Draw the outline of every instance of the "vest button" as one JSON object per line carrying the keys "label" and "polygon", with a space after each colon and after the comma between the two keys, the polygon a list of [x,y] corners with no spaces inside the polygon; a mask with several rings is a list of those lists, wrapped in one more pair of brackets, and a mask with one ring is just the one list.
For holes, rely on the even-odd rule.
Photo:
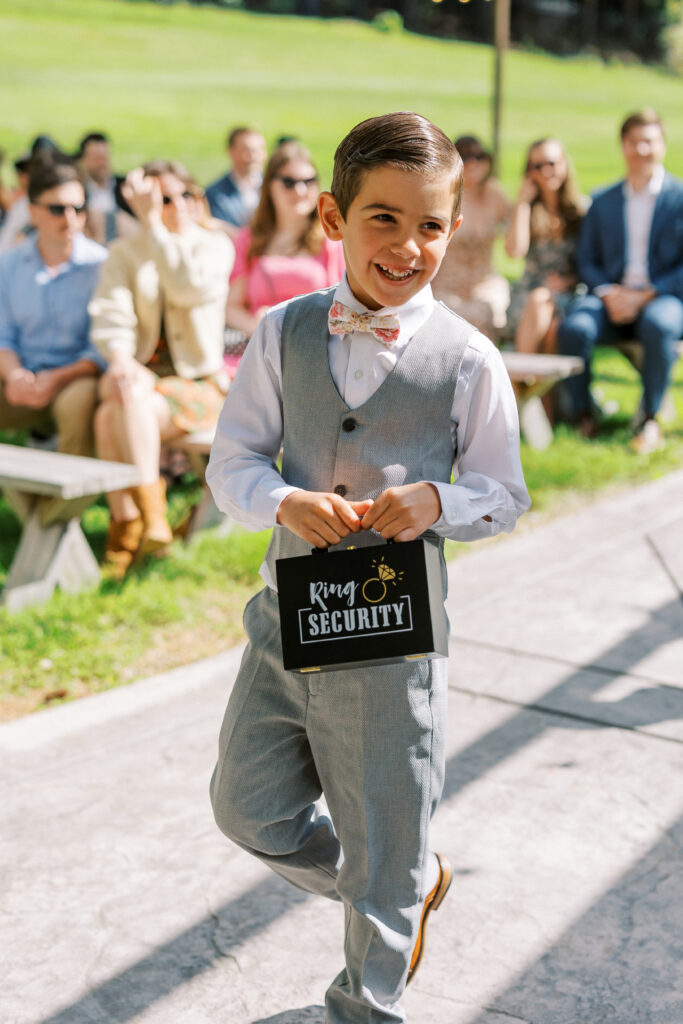
{"label": "vest button", "polygon": [[347,491],[347,487],[343,484],[339,484],[334,487],[334,493],[342,497],[346,495]]}
{"label": "vest button", "polygon": [[346,432],[352,432],[358,425],[354,418],[349,418],[344,420],[342,424],[342,429]]}

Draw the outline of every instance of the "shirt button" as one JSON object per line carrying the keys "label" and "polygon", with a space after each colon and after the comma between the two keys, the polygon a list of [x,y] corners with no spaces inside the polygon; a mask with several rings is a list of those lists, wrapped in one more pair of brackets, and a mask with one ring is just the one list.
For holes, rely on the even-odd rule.
{"label": "shirt button", "polygon": [[352,417],[343,421],[342,425],[342,429],[346,432],[351,432],[357,427],[357,423]]}
{"label": "shirt button", "polygon": [[342,497],[346,496],[347,490],[346,485],[341,484],[334,486],[334,493]]}
{"label": "shirt button", "polygon": [[360,380],[364,375],[363,370],[359,369],[355,371],[354,376],[356,380]]}

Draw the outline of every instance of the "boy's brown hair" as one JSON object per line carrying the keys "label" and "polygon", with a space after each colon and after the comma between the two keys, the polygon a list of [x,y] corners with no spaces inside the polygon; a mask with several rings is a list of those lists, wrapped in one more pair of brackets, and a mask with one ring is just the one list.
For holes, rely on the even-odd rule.
{"label": "boy's brown hair", "polygon": [[344,219],[352,202],[360,190],[364,174],[369,170],[385,166],[421,174],[429,178],[448,172],[453,175],[454,201],[452,224],[460,213],[463,182],[463,164],[457,150],[449,138],[427,118],[412,112],[396,112],[368,119],[355,126],[340,143],[335,153],[332,184],[330,190]]}

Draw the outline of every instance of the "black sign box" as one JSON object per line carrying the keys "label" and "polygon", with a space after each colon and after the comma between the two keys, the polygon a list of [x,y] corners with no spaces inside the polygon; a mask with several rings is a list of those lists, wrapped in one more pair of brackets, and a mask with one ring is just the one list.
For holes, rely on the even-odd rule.
{"label": "black sign box", "polygon": [[276,569],[281,625],[284,669],[300,672],[329,671],[447,655],[447,625],[442,593],[440,557],[437,547],[421,540],[333,551],[277,560]]}

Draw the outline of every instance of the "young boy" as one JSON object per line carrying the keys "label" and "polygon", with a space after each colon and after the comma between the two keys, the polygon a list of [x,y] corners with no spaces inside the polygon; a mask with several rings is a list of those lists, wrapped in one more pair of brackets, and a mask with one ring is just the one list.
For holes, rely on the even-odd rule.
{"label": "young boy", "polygon": [[[429,286],[461,217],[462,163],[450,140],[425,118],[412,113],[393,113],[356,125],[336,150],[331,191],[320,194],[319,212],[326,235],[343,242],[347,275],[337,288],[302,297],[269,311],[249,343],[221,416],[207,476],[218,506],[252,529],[275,528],[262,573],[267,586],[247,606],[244,621],[249,640],[225,716],[211,789],[215,819],[223,832],[297,886],[344,902],[346,964],[326,993],[326,1024],[376,1024],[406,1020],[398,1000],[421,960],[426,918],[447,893],[451,871],[446,859],[427,850],[428,825],[443,790],[448,663],[438,660],[311,675],[287,673],[282,666],[274,559],[309,553],[312,546],[377,544],[382,538],[406,541],[422,536],[443,551],[443,537],[471,540],[510,530],[529,503],[520,465],[516,406],[504,365],[493,345],[433,297]],[[275,465],[283,444],[282,473]]]}

